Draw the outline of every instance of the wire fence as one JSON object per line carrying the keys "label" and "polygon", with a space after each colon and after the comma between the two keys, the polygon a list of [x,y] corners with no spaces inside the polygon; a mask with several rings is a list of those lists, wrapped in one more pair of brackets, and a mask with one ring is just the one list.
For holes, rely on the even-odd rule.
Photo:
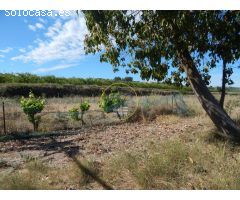
{"label": "wire fence", "polygon": [[[112,113],[105,114],[97,105],[99,98],[96,97],[87,99],[91,104],[93,108],[86,112],[84,118],[85,126],[103,125],[110,124],[117,122],[123,117],[133,112],[138,107],[147,109],[156,106],[163,106],[172,111],[178,113],[183,114],[187,112],[187,107],[183,99],[182,95],[173,93],[168,95],[157,95],[134,97],[132,96],[128,97],[126,105]],[[54,99],[51,99],[48,103],[51,105],[58,104],[59,102],[59,107],[64,107],[59,110],[52,110],[47,108],[42,112],[37,115],[41,116],[41,121],[39,127],[39,131],[45,131],[62,130],[78,128],[82,127],[81,123],[71,119],[67,108],[71,107],[75,103],[79,102],[79,98],[72,98],[70,103],[62,97],[61,102],[58,97]],[[32,132],[32,125],[28,120],[26,115],[22,111],[18,102],[4,101],[2,103],[2,112],[0,112],[0,128],[1,126],[0,134],[6,134],[22,132]]]}
{"label": "wire fence", "polygon": [[[39,131],[43,132],[47,131],[62,130],[78,128],[81,128],[82,126],[80,122],[72,120],[69,115],[69,111],[56,111],[54,112],[43,112],[36,115],[41,116],[41,119],[39,127]],[[28,121],[27,117],[23,112],[19,112],[9,113],[5,112],[5,115],[2,111],[2,116],[0,116],[1,124],[2,129],[0,132],[2,134],[6,134],[22,132],[31,132],[32,130],[32,124]],[[119,121],[117,116],[116,113],[114,113],[106,115],[103,111],[99,110],[89,110],[84,116],[85,127],[86,126],[92,126],[102,124],[106,124],[115,122]]]}

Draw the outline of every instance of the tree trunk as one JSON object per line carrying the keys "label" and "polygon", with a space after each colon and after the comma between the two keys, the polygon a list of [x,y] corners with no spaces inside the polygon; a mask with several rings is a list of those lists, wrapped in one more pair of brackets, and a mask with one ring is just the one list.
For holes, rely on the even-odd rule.
{"label": "tree trunk", "polygon": [[182,61],[183,67],[187,75],[188,80],[193,90],[202,106],[215,125],[221,132],[226,134],[228,136],[235,139],[240,140],[240,129],[224,110],[223,110],[219,104],[219,103],[211,93],[203,81],[201,76],[198,71],[192,59],[192,58],[187,50],[186,50],[184,51],[183,51],[179,54]]}
{"label": "tree trunk", "polygon": [[84,111],[81,111],[80,119],[82,124],[82,126],[86,124],[83,119],[84,113]]}
{"label": "tree trunk", "polygon": [[224,59],[223,60],[223,67],[222,78],[222,82],[221,95],[219,103],[222,109],[224,108],[225,93],[226,87],[226,63]]}

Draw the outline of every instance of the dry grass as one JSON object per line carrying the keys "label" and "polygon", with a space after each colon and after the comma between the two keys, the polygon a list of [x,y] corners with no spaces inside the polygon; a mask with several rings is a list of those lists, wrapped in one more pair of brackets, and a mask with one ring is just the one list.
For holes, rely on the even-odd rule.
{"label": "dry grass", "polygon": [[210,132],[206,133],[197,132],[195,133],[187,133],[182,136],[184,137],[175,138],[162,142],[148,141],[143,151],[141,152],[131,151],[127,151],[110,159],[105,166],[105,177],[117,188],[126,189],[123,183],[128,181],[130,189],[240,189],[240,174],[239,170],[240,158],[240,147],[235,145],[230,142],[225,140],[221,140]]}
{"label": "dry grass", "polygon": [[[60,168],[56,166],[51,166],[48,164],[43,162],[35,158],[30,159],[26,161],[21,169],[16,170],[11,173],[6,173],[3,175],[0,174],[0,189],[23,190],[46,189],[86,189],[86,186],[92,183],[94,180],[74,163],[70,162],[68,166],[65,166]],[[89,161],[85,159],[81,159],[82,164],[90,170],[95,174],[99,174],[99,166],[97,162],[93,161]]]}
{"label": "dry grass", "polygon": [[[201,128],[197,129],[186,129],[185,133],[177,134],[171,138],[160,141],[147,138],[141,142],[140,149],[129,148],[121,152],[115,152],[97,160],[88,160],[83,158],[79,158],[83,165],[110,185],[117,189],[240,189],[240,173],[239,169],[240,161],[240,146],[219,136],[201,108],[195,97],[191,96],[185,96],[184,99],[190,110],[196,115]],[[26,157],[23,166],[10,172],[0,172],[0,189],[101,189],[94,179],[83,171],[74,162],[70,162],[65,166],[53,166],[36,158]],[[170,125],[180,121],[180,117],[173,113],[169,116],[169,111],[164,103],[160,107],[158,101],[156,104],[150,103],[151,107],[145,106],[143,110],[138,110],[136,116],[141,118],[141,120],[151,120],[157,117],[162,123]],[[233,103],[234,105],[230,115],[240,124],[239,104]],[[239,101],[237,96],[226,97],[226,104]],[[0,169],[7,168],[8,163],[3,160],[0,163]],[[57,100],[53,98],[50,109],[54,110],[54,104]],[[56,103],[56,107],[61,108],[60,104]],[[184,118],[185,121],[190,118]]]}
{"label": "dry grass", "polygon": [[[104,158],[99,163],[93,160],[79,159],[83,165],[110,185],[115,189],[240,189],[240,174],[239,170],[240,160],[240,146],[217,136],[215,132],[212,132],[212,126],[207,126],[203,131],[187,132],[181,135],[162,141],[150,140],[142,141],[142,150],[129,149]],[[35,158],[26,157],[24,165],[19,169],[17,169],[10,173],[0,176],[0,188],[3,189],[91,189],[101,189],[100,185],[96,183],[94,179],[79,168],[74,162],[69,162],[68,166],[59,167],[55,166],[51,166]]]}
{"label": "dry grass", "polygon": [[173,112],[171,108],[164,106],[151,106],[150,108],[146,107],[139,107],[134,111],[133,115],[131,115],[128,119],[127,117],[127,122],[135,122],[140,121],[147,122],[155,119],[160,115],[166,115],[173,114]]}
{"label": "dry grass", "polygon": [[184,95],[183,98],[190,111],[191,113],[192,111],[192,114],[198,115],[202,115],[206,113],[202,108],[202,107],[197,98],[195,95]]}

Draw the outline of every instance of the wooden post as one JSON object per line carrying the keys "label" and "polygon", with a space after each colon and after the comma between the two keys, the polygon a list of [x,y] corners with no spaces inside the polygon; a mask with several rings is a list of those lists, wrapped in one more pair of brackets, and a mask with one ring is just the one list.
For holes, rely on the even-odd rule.
{"label": "wooden post", "polygon": [[174,102],[173,104],[174,99],[174,95],[172,93],[172,113],[173,111],[173,106]]}
{"label": "wooden post", "polygon": [[4,133],[6,136],[6,127],[5,114],[5,109],[4,102],[2,102],[2,106],[3,116],[3,125]]}

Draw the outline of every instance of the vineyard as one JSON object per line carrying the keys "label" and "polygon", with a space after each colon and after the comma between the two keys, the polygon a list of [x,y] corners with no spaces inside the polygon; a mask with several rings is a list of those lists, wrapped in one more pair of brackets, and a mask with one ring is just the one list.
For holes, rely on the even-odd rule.
{"label": "vineyard", "polygon": [[[62,130],[68,130],[81,128],[82,126],[86,127],[90,127],[98,125],[104,125],[124,122],[127,120],[138,120],[139,116],[143,120],[149,117],[155,117],[149,115],[157,115],[161,113],[172,113],[187,114],[188,109],[183,100],[181,99],[182,95],[178,93],[170,93],[166,95],[159,95],[153,94],[149,96],[134,96],[124,95],[124,102],[115,108],[110,106],[114,104],[108,99],[104,99],[105,101],[100,104],[101,100],[101,96],[93,97],[85,97],[79,96],[60,98],[47,98],[43,110],[35,115],[41,117],[39,124],[38,131],[43,132]],[[3,98],[4,106],[4,117],[2,111],[0,115],[0,124],[1,128],[0,133],[4,134],[4,129],[3,118],[5,121],[6,133],[11,134],[15,134],[25,132],[32,132],[33,128],[31,125],[31,121],[29,122],[27,114],[24,113],[21,106],[22,101],[18,98],[11,99],[7,98]],[[84,105],[85,101],[89,107],[84,113],[84,126],[81,122],[80,115],[79,105]],[[129,115],[132,118],[126,119]],[[126,118],[120,116],[125,115]],[[125,113],[123,111],[125,108]]]}
{"label": "vineyard", "polygon": [[[140,88],[148,88],[153,89],[151,88],[162,89],[168,89],[168,90],[172,89],[179,90],[179,87],[172,85],[168,85],[163,83],[147,82],[142,82],[130,81],[133,79],[127,79],[127,77],[124,79],[117,79],[117,77],[114,79],[91,78],[67,78],[51,76],[38,76],[33,74],[27,73],[11,74],[3,73],[5,74],[0,73],[0,83],[15,83],[20,84],[18,83],[29,84],[48,84],[69,85],[90,85],[103,86],[107,86],[117,82],[121,82],[125,83],[127,82],[129,86]],[[184,90],[190,91],[192,89],[185,87],[181,88]]]}
{"label": "vineyard", "polygon": [[[180,92],[183,94],[193,94],[191,88],[183,86],[184,87],[179,87],[162,83],[148,82],[124,81],[124,79],[118,79],[110,80],[112,79],[89,78],[63,78],[52,76],[39,76],[27,73],[23,74],[0,74],[0,97],[11,97],[28,96],[29,91],[33,91],[37,96],[54,97],[77,96],[83,96],[87,97],[92,96],[100,96],[103,89],[112,84],[126,84],[129,86],[133,87],[138,95],[141,96],[151,95],[152,93],[162,95],[166,95],[170,94],[174,91]],[[239,88],[230,87],[225,90],[229,93],[238,95],[240,93]],[[218,93],[221,91],[216,87],[211,87],[209,89],[213,92]],[[127,92],[126,88],[123,85],[119,90],[125,93]]]}

